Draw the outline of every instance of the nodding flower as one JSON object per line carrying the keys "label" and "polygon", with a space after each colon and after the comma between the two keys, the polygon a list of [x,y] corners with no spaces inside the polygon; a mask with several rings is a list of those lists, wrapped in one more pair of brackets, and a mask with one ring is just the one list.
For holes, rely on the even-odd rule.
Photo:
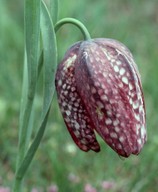
{"label": "nodding flower", "polygon": [[66,125],[74,141],[81,150],[86,151],[92,150],[96,152],[100,151],[100,146],[96,139],[95,130],[109,146],[121,156],[127,157],[131,154],[139,154],[146,140],[146,120],[145,107],[141,81],[139,72],[132,55],[126,46],[119,42],[113,39],[97,38],[99,39],[94,39],[78,42],[71,47],[66,53],[64,58],[59,65],[57,70],[55,83],[56,87],[59,105]]}

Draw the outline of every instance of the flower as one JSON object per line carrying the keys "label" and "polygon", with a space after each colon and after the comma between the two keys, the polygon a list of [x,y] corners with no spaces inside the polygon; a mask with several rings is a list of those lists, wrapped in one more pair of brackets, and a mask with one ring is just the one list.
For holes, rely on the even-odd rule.
{"label": "flower", "polygon": [[116,186],[115,182],[111,181],[103,181],[101,185],[103,189],[106,189],[107,190],[115,188]]}
{"label": "flower", "polygon": [[84,191],[87,192],[97,192],[97,191],[93,186],[92,188],[91,184],[86,184],[84,188]]}
{"label": "flower", "polygon": [[30,191],[33,192],[38,192],[40,191],[36,188],[34,188]]}
{"label": "flower", "polygon": [[76,184],[80,182],[80,178],[76,175],[72,173],[71,172],[68,176],[69,181]]}
{"label": "flower", "polygon": [[32,188],[31,192],[42,192],[43,191],[42,188],[38,188],[34,187],[35,188]]}
{"label": "flower", "polygon": [[8,187],[4,187],[0,186],[0,192],[10,192],[10,189]]}
{"label": "flower", "polygon": [[131,154],[139,154],[146,140],[145,106],[140,76],[132,55],[128,49],[121,43],[115,40],[99,38],[76,43],[67,52],[64,58],[59,65],[57,70],[55,83],[56,87],[59,105],[66,125],[74,141],[81,150],[86,151],[92,150],[96,152],[100,151],[100,147],[95,136],[94,130],[98,133],[109,146],[121,156],[127,157]]}
{"label": "flower", "polygon": [[50,192],[58,192],[58,186],[54,184],[52,184],[52,185],[48,187],[47,191]]}

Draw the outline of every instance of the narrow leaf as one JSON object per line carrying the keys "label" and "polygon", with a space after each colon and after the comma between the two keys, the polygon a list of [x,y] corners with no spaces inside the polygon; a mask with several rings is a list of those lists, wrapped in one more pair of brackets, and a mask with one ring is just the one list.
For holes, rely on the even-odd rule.
{"label": "narrow leaf", "polygon": [[[40,27],[40,1],[38,0],[25,0],[25,36],[26,52],[26,56],[27,66],[24,67],[27,68],[28,72],[28,76],[29,77],[25,77],[26,79],[28,78],[28,89],[29,90],[22,94],[22,105],[20,119],[20,125],[19,144],[18,162],[17,164],[19,165],[24,157],[26,151],[28,147],[29,139],[30,135],[29,126],[30,119],[33,103],[35,92],[37,76],[38,56],[38,51]],[[24,84],[27,83],[25,80]],[[25,93],[28,95],[24,96]],[[26,86],[25,84],[24,87]]]}
{"label": "narrow leaf", "polygon": [[55,74],[57,66],[57,53],[56,38],[54,30],[53,23],[51,22],[51,18],[47,9],[43,2],[42,4],[41,21],[41,28],[43,44],[43,51],[44,69],[44,98],[42,118],[44,118],[46,115],[51,103],[53,96],[55,87],[54,83],[55,79]]}
{"label": "narrow leaf", "polygon": [[58,17],[58,4],[59,4],[58,0],[50,0],[50,13],[53,23],[56,24]]}
{"label": "narrow leaf", "polygon": [[20,166],[17,173],[17,179],[22,179],[30,164],[39,145],[45,130],[46,125],[49,112],[51,103],[53,97],[55,86],[54,84],[57,60],[56,40],[55,36],[53,24],[51,20],[51,18],[46,7],[44,3],[42,1],[41,18],[41,27],[44,49],[43,47],[44,75],[44,95],[43,108],[41,121],[38,132],[35,138],[25,156],[25,157]]}
{"label": "narrow leaf", "polygon": [[42,137],[44,133],[48,117],[49,113],[49,109],[45,117],[41,123],[39,131],[36,136],[28,151],[27,150],[27,154],[25,156],[24,161],[23,159],[22,163],[17,172],[16,177],[17,180],[21,180],[24,176],[31,162],[38,147],[40,143]]}

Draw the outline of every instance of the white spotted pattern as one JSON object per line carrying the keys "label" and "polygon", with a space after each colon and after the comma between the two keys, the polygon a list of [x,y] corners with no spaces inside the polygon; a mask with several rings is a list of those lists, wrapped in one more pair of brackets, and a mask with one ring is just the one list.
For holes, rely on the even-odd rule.
{"label": "white spotted pattern", "polygon": [[56,78],[56,86],[59,104],[67,127],[74,141],[82,150],[87,151],[91,149],[95,151],[99,151],[99,144],[97,143],[93,129],[95,129],[108,145],[117,152],[121,156],[127,157],[131,154],[138,154],[146,141],[145,109],[140,77],[137,67],[129,50],[122,44],[116,40],[106,39],[96,39],[89,41],[84,41],[82,44],[78,43],[71,48],[70,48],[65,57],[58,67]]}
{"label": "white spotted pattern", "polygon": [[[56,76],[56,86],[59,104],[62,113],[66,124],[69,131],[72,137],[75,142],[82,150],[86,151],[90,150],[99,151],[100,149],[99,145],[96,140],[95,135],[93,131],[91,123],[84,106],[80,97],[76,91],[76,84],[74,76],[74,66],[77,56],[75,53],[76,49],[75,48],[71,48],[69,52],[65,57],[58,67],[58,68]],[[84,56],[87,59],[87,55],[85,51]],[[87,89],[90,89],[89,85],[87,85]]]}
{"label": "white spotted pattern", "polygon": [[[90,42],[85,42],[81,49],[78,57],[78,61],[75,66],[75,76],[78,90],[94,125],[97,131],[106,142],[110,146],[121,155],[127,157],[132,153],[134,154],[138,154],[146,141],[145,117],[144,104],[141,85],[139,77],[139,73],[135,63],[134,62],[131,54],[127,48],[122,44],[114,40],[108,39],[97,39]],[[85,60],[82,60],[82,53],[86,50],[89,59]],[[84,85],[89,86],[86,90]]]}

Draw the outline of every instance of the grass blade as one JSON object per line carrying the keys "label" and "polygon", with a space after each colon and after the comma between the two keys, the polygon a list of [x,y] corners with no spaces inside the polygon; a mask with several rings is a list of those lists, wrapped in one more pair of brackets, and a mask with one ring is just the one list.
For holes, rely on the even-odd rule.
{"label": "grass blade", "polygon": [[41,1],[39,0],[25,0],[25,12],[24,16],[25,22],[24,26],[25,32],[25,46],[26,46],[24,62],[24,72],[23,81],[22,96],[20,113],[19,132],[19,150],[17,158],[16,173],[13,189],[13,191],[18,192],[20,192],[22,187],[22,178],[18,179],[18,170],[23,160],[27,150],[28,150],[28,146],[29,144],[32,131],[32,127],[33,103],[35,94],[37,78],[38,64],[38,50],[39,46],[40,24],[40,15]]}
{"label": "grass blade", "polygon": [[44,94],[43,109],[42,118],[44,118],[50,106],[53,96],[55,88],[54,82],[55,80],[55,74],[57,66],[57,53],[56,38],[54,30],[53,23],[51,22],[51,18],[47,9],[45,5],[43,3],[42,5],[41,30],[42,33],[43,47],[44,73]]}
{"label": "grass blade", "polygon": [[[25,3],[25,34],[26,54],[27,63],[28,77],[28,86],[27,97],[23,97],[26,92],[25,93],[21,95],[23,96],[22,101],[24,104],[21,111],[20,124],[19,144],[18,163],[19,164],[20,164],[24,157],[26,151],[28,147],[29,138],[30,134],[28,129],[29,127],[29,121],[31,114],[33,103],[35,92],[37,77],[38,56],[39,39],[40,29],[40,1],[38,0],[26,0]],[[28,135],[26,134],[29,133]]]}
{"label": "grass blade", "polygon": [[58,0],[50,0],[50,13],[53,23],[56,24],[58,17],[58,5],[59,7],[58,3],[59,4]]}
{"label": "grass blade", "polygon": [[17,172],[16,178],[17,180],[21,180],[24,176],[31,162],[38,147],[40,143],[42,137],[44,133],[48,117],[49,113],[49,109],[45,117],[41,123],[39,130],[33,142],[28,150],[26,155],[25,156],[24,161],[23,159],[22,163]]}
{"label": "grass blade", "polygon": [[39,130],[34,140],[26,154],[24,159],[17,173],[17,179],[22,179],[30,164],[39,145],[45,130],[46,125],[49,112],[54,92],[55,88],[54,82],[55,78],[55,74],[57,65],[57,58],[56,39],[53,24],[51,20],[51,18],[47,9],[44,3],[42,1],[41,22],[41,28],[43,44],[44,49],[43,47],[44,75],[44,94],[43,107],[41,121],[39,128]]}

